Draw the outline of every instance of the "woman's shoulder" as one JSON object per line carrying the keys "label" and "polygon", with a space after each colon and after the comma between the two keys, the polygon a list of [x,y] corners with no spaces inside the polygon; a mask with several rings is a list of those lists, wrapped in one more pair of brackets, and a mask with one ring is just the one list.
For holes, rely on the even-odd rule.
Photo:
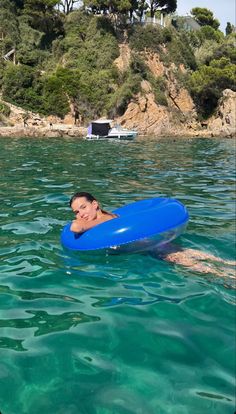
{"label": "woman's shoulder", "polygon": [[104,211],[103,209],[102,213],[103,211],[103,221],[107,221],[118,217],[117,215],[110,212]]}

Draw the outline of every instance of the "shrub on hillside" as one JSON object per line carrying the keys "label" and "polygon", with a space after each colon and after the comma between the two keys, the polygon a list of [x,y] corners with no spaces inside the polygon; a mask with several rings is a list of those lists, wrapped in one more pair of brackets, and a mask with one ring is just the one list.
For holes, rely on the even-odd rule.
{"label": "shrub on hillside", "polygon": [[80,82],[77,100],[80,108],[80,101],[84,102],[84,101],[88,102],[90,110],[91,116],[97,116],[106,115],[106,110],[109,106],[109,102],[114,92],[114,81],[112,71],[111,69],[105,69],[98,71],[82,72]]}
{"label": "shrub on hillside", "polygon": [[109,116],[114,117],[112,116],[118,115],[120,116],[124,114],[130,102],[135,95],[141,90],[141,83],[142,79],[139,74],[133,74],[132,72],[128,72],[124,75],[124,79],[121,81],[121,85],[117,89],[111,96],[107,107]]}
{"label": "shrub on hillside", "polygon": [[156,27],[153,25],[148,25],[144,26],[138,25],[137,26],[133,26],[130,30],[129,35],[129,39],[130,47],[138,51],[151,50],[157,53],[160,49],[160,45],[164,44],[164,39],[163,32],[162,28]]}
{"label": "shrub on hillside", "polygon": [[164,77],[162,76],[155,78],[152,76],[149,77],[150,82],[152,85],[156,104],[166,106],[168,106],[168,102],[165,94],[166,88],[166,82]]}
{"label": "shrub on hillside", "polygon": [[219,43],[224,39],[224,36],[222,32],[218,30],[215,30],[213,27],[209,26],[202,26],[200,30],[196,32],[197,35],[201,42],[202,43],[206,40],[213,40]]}
{"label": "shrub on hillside", "polygon": [[169,64],[173,63],[172,62],[176,64],[176,65],[183,64],[188,68],[195,70],[197,67],[197,65],[193,50],[190,45],[189,45],[187,36],[183,33],[178,34],[176,31],[176,35],[172,37],[172,41],[167,46],[169,58]]}
{"label": "shrub on hillside", "polygon": [[133,53],[132,56],[130,64],[130,68],[133,73],[135,74],[139,74],[143,79],[147,79],[149,73],[149,69],[142,57],[136,53]]}
{"label": "shrub on hillside", "polygon": [[4,103],[0,101],[0,115],[3,115],[7,117],[10,115],[11,110],[9,106]]}
{"label": "shrub on hillside", "polygon": [[232,64],[229,59],[225,58],[218,60],[212,60],[209,66],[205,65],[201,66],[197,71],[193,73],[190,79],[189,85],[192,95],[197,107],[198,111],[202,117],[206,117],[210,116],[214,111],[217,105],[219,97],[220,97],[223,90],[228,88],[236,91],[235,78],[236,74],[236,70],[235,65]]}
{"label": "shrub on hillside", "polygon": [[92,18],[93,18],[92,15],[86,14],[80,10],[76,10],[71,13],[69,13],[66,17],[64,26],[66,35],[67,36],[75,38],[79,38],[81,41],[85,41],[89,24]]}
{"label": "shrub on hillside", "polygon": [[24,107],[26,100],[26,92],[28,88],[32,87],[34,77],[34,73],[33,69],[27,66],[23,65],[17,66],[9,64],[6,68],[3,78],[3,88],[2,86],[3,99],[21,106]]}
{"label": "shrub on hillside", "polygon": [[208,65],[213,58],[215,54],[219,47],[219,44],[214,40],[206,40],[197,50],[196,48],[195,57],[198,64],[198,65],[202,65],[206,64]]}
{"label": "shrub on hillside", "polygon": [[212,57],[214,58],[212,59],[219,59],[223,57],[226,57],[230,59],[231,63],[236,64],[236,50],[235,46],[236,40],[236,33],[232,33],[231,35],[227,36],[221,44],[215,49]]}
{"label": "shrub on hillside", "polygon": [[99,70],[106,69],[111,66],[115,58],[119,57],[119,51],[118,42],[116,38],[114,30],[109,19],[105,17],[93,16],[95,17],[89,19],[86,27],[84,27],[80,36],[74,31],[73,26],[69,28],[68,32],[62,42],[62,46],[66,52],[63,58],[66,63],[66,66],[70,68],[78,68],[83,71],[89,71],[94,69]]}
{"label": "shrub on hillside", "polygon": [[65,91],[63,87],[63,83],[60,78],[54,75],[50,75],[52,76],[45,78],[43,88],[43,93],[42,97],[43,101],[43,110],[46,114],[50,114],[55,115],[62,118],[69,112],[69,107],[68,98]]}
{"label": "shrub on hillside", "polygon": [[16,59],[19,63],[30,66],[35,66],[42,63],[49,56],[49,52],[41,49],[41,44],[43,37],[43,33],[38,30],[33,29],[30,25],[30,20],[29,16],[21,16],[18,18],[19,24],[20,36],[21,40],[17,47],[16,52]]}
{"label": "shrub on hillside", "polygon": [[[196,67],[196,62],[193,51],[190,46],[187,38],[184,33],[179,33],[174,29],[165,28],[165,29],[151,25],[144,26],[136,26],[130,30],[130,44],[131,48],[136,50],[140,52],[146,50],[155,51],[153,52],[159,53],[161,59],[167,66],[172,62],[178,65],[182,63],[186,66],[194,70]],[[163,52],[163,47],[165,47],[165,52]]]}

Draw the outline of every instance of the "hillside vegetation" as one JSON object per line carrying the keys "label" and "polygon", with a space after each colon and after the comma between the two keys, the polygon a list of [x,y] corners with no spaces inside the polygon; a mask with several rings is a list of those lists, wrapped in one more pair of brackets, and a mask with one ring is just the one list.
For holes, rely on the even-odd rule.
{"label": "hillside vegetation", "polygon": [[[2,57],[0,61],[0,86],[3,100],[44,115],[55,115],[63,118],[70,110],[71,106],[85,119],[102,116],[115,116],[122,115],[133,98],[141,89],[141,80],[148,80],[152,86],[156,102],[160,105],[167,105],[166,80],[163,75],[155,79],[145,60],[144,53],[149,51],[158,54],[160,61],[168,68],[174,65],[175,76],[179,83],[189,90],[196,106],[199,116],[205,118],[213,113],[223,90],[227,88],[235,90],[235,68],[236,54],[234,46],[235,34],[230,33],[226,37],[218,30],[214,18],[212,26],[204,24],[198,32],[186,32],[180,25],[177,29],[172,26],[165,28],[153,25],[127,24],[121,18],[118,24],[113,14],[99,15],[87,11],[83,8],[65,14],[55,8],[56,1],[22,1],[0,0],[0,51]],[[131,58],[129,66],[125,71],[120,71],[114,61],[119,55],[119,45],[125,41],[131,49]],[[3,58],[9,51],[15,49],[15,63]],[[0,104],[0,112],[8,113],[6,107]],[[181,72],[180,65],[186,69]]]}

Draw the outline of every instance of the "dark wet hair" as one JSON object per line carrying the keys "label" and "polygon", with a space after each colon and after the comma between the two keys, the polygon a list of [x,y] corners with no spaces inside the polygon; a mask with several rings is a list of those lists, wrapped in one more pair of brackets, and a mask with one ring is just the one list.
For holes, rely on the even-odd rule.
{"label": "dark wet hair", "polygon": [[98,205],[98,209],[99,209],[105,214],[111,214],[106,211],[102,209],[101,208],[97,200],[94,196],[87,192],[77,192],[72,196],[69,203],[70,208],[72,204],[77,198],[84,197],[85,197],[87,201],[89,201],[91,204],[93,201],[97,201]]}
{"label": "dark wet hair", "polygon": [[78,198],[83,197],[87,198],[86,199],[86,200],[92,203],[93,201],[97,201],[95,197],[89,193],[87,192],[78,192],[74,194],[71,198],[69,204],[71,208],[72,203]]}

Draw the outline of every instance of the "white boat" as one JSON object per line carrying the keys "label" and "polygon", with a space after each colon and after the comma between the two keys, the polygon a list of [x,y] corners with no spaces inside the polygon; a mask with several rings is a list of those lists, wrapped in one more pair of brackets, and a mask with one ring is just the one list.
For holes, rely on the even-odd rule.
{"label": "white boat", "polygon": [[130,130],[122,128],[121,126],[117,124],[112,127],[113,120],[105,119],[101,119],[103,120],[99,120],[93,121],[91,122],[88,128],[88,132],[86,138],[87,139],[112,139],[129,140],[133,140],[137,135],[137,131],[133,130]]}

